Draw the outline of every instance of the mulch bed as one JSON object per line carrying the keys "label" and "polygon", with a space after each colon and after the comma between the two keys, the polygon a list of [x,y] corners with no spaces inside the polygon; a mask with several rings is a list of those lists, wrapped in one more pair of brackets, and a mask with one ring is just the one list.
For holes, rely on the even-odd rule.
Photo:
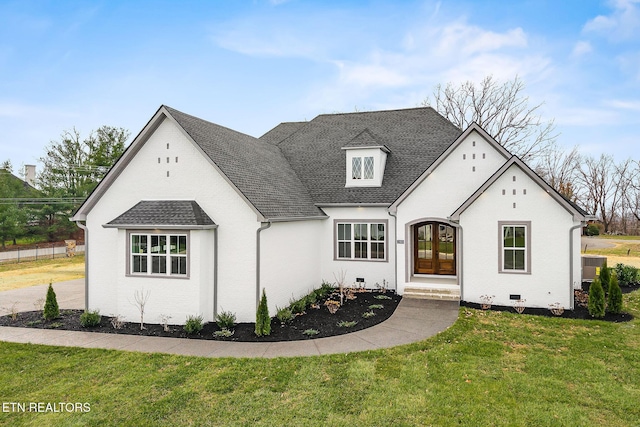
{"label": "mulch bed", "polygon": [[[589,313],[587,308],[588,294],[585,290],[574,290],[574,310],[564,310],[560,315],[552,313],[551,309],[537,308],[526,308],[522,314],[537,315],[551,317],[558,317],[575,319],[598,320],[614,322],[627,322],[632,320],[634,316],[628,313],[624,313],[616,314],[606,313],[604,318],[595,319]],[[503,311],[516,313],[514,306],[505,306],[491,305],[489,310],[496,311]],[[461,302],[461,306],[477,309],[483,309],[481,304],[465,302]],[[622,293],[630,293],[640,288],[639,286],[621,287]]]}
{"label": "mulch bed", "polygon": [[[281,325],[277,318],[272,318],[271,335],[263,337],[255,336],[255,323],[239,323],[234,326],[234,334],[230,337],[219,337],[213,334],[221,329],[213,322],[205,324],[201,332],[189,336],[181,325],[169,325],[170,332],[164,331],[162,325],[145,323],[146,329],[140,331],[140,323],[124,323],[121,329],[115,329],[112,325],[109,317],[103,316],[99,326],[85,328],[80,325],[80,316],[83,310],[61,310],[60,317],[52,321],[43,320],[42,311],[20,312],[16,320],[12,320],[10,315],[0,316],[0,326],[23,327],[135,335],[214,340],[245,342],[266,342],[303,340],[340,335],[368,328],[384,321],[393,314],[402,297],[392,292],[357,292],[354,300],[346,300],[334,315],[321,302],[318,308],[308,308],[304,314],[296,316],[291,322]],[[357,322],[353,327],[338,326],[339,322],[351,322]],[[306,335],[302,333],[310,329],[318,330],[318,335]],[[381,304],[383,308],[370,309],[369,305]],[[373,311],[375,316],[364,318],[363,314]],[[391,299],[376,299],[376,295],[383,295]],[[328,297],[334,300],[338,299],[337,294]]]}

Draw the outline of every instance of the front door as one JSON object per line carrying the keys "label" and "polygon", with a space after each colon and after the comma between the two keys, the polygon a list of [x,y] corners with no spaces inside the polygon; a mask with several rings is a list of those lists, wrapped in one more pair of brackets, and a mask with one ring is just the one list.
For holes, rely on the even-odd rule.
{"label": "front door", "polygon": [[423,274],[456,275],[455,249],[456,247],[455,236],[455,228],[445,223],[432,222],[417,223],[413,228],[414,260],[414,273]]}

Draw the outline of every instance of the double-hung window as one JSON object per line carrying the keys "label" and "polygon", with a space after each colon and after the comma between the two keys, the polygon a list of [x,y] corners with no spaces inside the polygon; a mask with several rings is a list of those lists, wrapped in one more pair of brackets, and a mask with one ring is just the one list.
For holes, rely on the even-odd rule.
{"label": "double-hung window", "polygon": [[336,221],[336,259],[365,260],[386,260],[386,222],[348,222]]}
{"label": "double-hung window", "polygon": [[513,223],[501,222],[499,227],[501,232],[500,243],[501,241],[500,264],[500,271],[506,273],[530,273],[530,232],[531,226],[530,222],[518,223]]}
{"label": "double-hung window", "polygon": [[172,276],[187,276],[188,256],[187,234],[175,233],[130,233],[129,260],[129,273],[133,275],[149,275]]}

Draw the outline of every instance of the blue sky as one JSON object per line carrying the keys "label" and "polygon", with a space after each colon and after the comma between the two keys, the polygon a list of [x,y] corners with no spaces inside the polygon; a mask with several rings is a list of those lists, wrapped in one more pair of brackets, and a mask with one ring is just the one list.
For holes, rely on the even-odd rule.
{"label": "blue sky", "polygon": [[503,80],[520,76],[532,104],[544,102],[541,112],[545,119],[555,118],[560,144],[569,148],[576,145],[586,154],[612,153],[618,159],[639,158],[637,137],[640,118],[640,0],[564,1],[304,1],[300,0],[208,1],[0,1],[0,161],[10,159],[15,167],[36,162],[50,140],[56,140],[63,130],[76,127],[83,137],[102,125],[125,127],[135,136],[162,104],[257,137],[281,122],[308,120],[323,113],[418,107],[438,83],[479,81],[488,74]]}

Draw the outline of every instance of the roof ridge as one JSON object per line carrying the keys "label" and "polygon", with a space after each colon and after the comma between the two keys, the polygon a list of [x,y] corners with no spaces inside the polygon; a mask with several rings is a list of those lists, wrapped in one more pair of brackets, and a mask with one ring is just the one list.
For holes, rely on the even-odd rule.
{"label": "roof ridge", "polygon": [[377,113],[402,112],[408,111],[419,110],[431,110],[439,114],[433,107],[429,106],[425,106],[423,107],[399,108],[383,110],[378,110],[358,111],[350,112],[332,113],[318,114],[312,121],[319,117],[328,116],[336,116],[355,115]]}

